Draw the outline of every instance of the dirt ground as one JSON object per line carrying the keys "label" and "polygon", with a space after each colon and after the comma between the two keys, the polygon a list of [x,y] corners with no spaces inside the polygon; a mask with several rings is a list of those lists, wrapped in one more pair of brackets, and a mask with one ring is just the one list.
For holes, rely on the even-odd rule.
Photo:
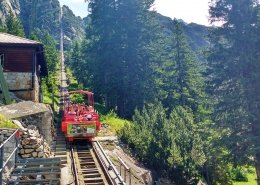
{"label": "dirt ground", "polygon": [[104,141],[100,143],[103,147],[106,153],[115,166],[116,166],[119,173],[126,182],[129,185],[131,180],[131,184],[140,185],[150,185],[152,184],[152,180],[150,171],[144,167],[136,160],[121,146],[119,144],[117,141]]}

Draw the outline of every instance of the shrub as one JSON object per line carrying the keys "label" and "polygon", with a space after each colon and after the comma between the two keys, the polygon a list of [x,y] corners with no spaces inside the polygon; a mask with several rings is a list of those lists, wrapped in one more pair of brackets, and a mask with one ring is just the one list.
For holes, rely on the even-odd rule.
{"label": "shrub", "polygon": [[233,181],[244,182],[248,182],[248,180],[246,172],[241,168],[237,167],[238,168],[233,168],[231,171],[231,176]]}
{"label": "shrub", "polygon": [[7,119],[2,115],[0,115],[0,128],[18,128],[18,126],[12,122],[12,121]]}

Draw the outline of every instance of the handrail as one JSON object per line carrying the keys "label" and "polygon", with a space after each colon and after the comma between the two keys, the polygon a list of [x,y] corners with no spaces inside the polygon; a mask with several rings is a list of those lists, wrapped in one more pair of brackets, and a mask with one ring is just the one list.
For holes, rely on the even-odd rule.
{"label": "handrail", "polygon": [[120,175],[115,167],[106,154],[102,148],[98,141],[95,141],[95,142],[102,153],[103,157],[104,156],[112,170],[115,172],[116,178],[114,179],[118,178],[120,182],[121,185],[125,185],[126,184],[123,179]]}
{"label": "handrail", "polygon": [[[0,185],[4,184],[3,183],[3,175],[4,169],[9,161],[10,161],[13,156],[15,156],[15,159],[14,164],[15,164],[17,159],[18,143],[18,139],[19,138],[15,137],[17,133],[18,131],[19,133],[19,129],[16,129],[11,135],[11,136],[0,145]],[[4,160],[4,153],[5,145],[6,145],[8,141],[9,143],[11,139],[12,139],[14,138],[15,140],[15,146],[13,150],[10,155],[9,155],[5,161]]]}
{"label": "handrail", "polygon": [[[6,142],[8,142],[10,138],[14,136],[19,129],[16,129],[12,135],[0,145],[0,150],[3,146],[4,144],[5,146]],[[1,128],[1,130],[4,130],[9,128]],[[13,129],[8,129],[11,130]]]}

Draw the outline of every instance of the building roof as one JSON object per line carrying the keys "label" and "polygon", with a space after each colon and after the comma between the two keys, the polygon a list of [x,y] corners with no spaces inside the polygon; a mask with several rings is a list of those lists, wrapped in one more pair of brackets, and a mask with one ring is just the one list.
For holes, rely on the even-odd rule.
{"label": "building roof", "polygon": [[0,32],[0,44],[19,44],[34,45],[39,45],[42,43],[32,40],[31,40],[17,36],[12,35],[7,33]]}

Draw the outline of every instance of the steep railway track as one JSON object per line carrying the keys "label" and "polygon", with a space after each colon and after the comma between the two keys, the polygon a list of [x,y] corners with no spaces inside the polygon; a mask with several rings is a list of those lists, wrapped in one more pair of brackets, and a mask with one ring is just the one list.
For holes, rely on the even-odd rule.
{"label": "steep railway track", "polygon": [[100,166],[95,157],[92,146],[90,144],[88,145],[76,145],[71,147],[71,151],[70,152],[72,161],[72,166],[75,182],[75,184],[82,185],[80,184],[99,185],[106,185],[108,184]]}
{"label": "steep railway track", "polygon": [[102,148],[98,142],[93,142],[86,145],[86,142],[82,145],[78,144],[71,146],[70,153],[72,164],[72,171],[74,178],[75,185],[117,185],[121,184],[124,185],[125,183],[122,178],[117,171],[105,154]]}
{"label": "steep railway track", "polygon": [[[68,182],[69,184],[80,185],[125,185],[124,181],[112,163],[106,155],[100,144],[96,141],[91,143],[87,143],[83,141],[82,143],[76,143],[72,145],[71,144],[68,150],[66,143],[61,143],[60,148],[57,153],[58,154],[62,153],[61,158],[62,156],[67,163],[67,166],[71,167],[71,172],[73,176],[73,182]],[[63,109],[63,105],[69,100],[67,96],[63,96],[68,92],[67,76],[66,75],[64,60],[63,37],[62,10],[61,8],[60,17],[60,42],[61,64],[61,74],[60,78],[61,82],[60,91],[60,112],[62,115]],[[65,141],[64,135],[60,131],[60,127],[57,135]],[[66,150],[68,160],[66,160],[64,153]]]}

